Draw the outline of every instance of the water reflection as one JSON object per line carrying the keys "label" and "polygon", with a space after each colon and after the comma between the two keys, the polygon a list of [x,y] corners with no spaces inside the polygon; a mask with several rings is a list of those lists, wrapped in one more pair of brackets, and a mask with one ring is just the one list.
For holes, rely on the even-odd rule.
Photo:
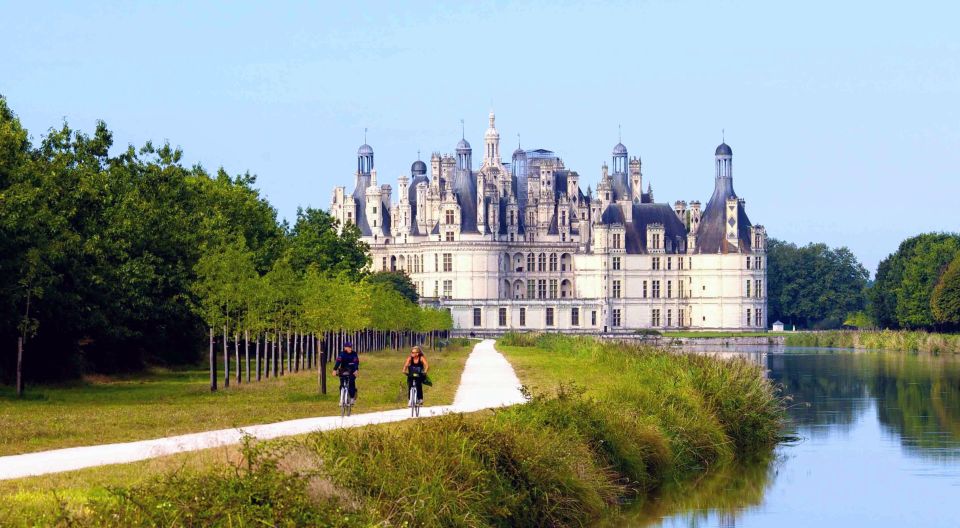
{"label": "water reflection", "polygon": [[[792,429],[803,439],[799,443],[779,446],[773,459],[754,461],[720,469],[692,484],[667,489],[645,504],[633,505],[614,525],[717,526],[901,526],[907,523],[919,526],[960,526],[954,504],[960,496],[960,357],[888,352],[858,352],[783,348],[745,351],[743,355],[767,367],[767,375],[782,387],[792,403],[788,411]],[[728,350],[701,350],[705,352],[729,354]]]}

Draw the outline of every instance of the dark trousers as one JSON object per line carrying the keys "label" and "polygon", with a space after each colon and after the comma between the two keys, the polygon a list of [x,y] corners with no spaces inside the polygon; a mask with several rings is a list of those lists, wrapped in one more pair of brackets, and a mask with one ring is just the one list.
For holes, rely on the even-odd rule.
{"label": "dark trousers", "polygon": [[340,376],[341,384],[341,388],[343,387],[343,383],[346,382],[348,385],[348,393],[351,398],[356,398],[357,393],[356,384],[356,379],[354,375],[349,374],[344,376]]}
{"label": "dark trousers", "polygon": [[417,399],[422,401],[423,397],[423,390],[422,377],[415,378],[411,376],[407,376],[408,386],[408,391],[415,383],[417,394]]}

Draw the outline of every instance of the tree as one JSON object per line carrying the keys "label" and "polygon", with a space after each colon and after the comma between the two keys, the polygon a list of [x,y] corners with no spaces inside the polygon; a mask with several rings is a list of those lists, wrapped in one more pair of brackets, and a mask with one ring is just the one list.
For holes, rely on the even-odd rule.
{"label": "tree", "polygon": [[868,273],[848,248],[831,249],[824,244],[811,244],[801,247],[772,238],[768,244],[767,258],[768,302],[771,319],[789,321],[805,327],[839,327],[849,313],[864,309]]}
{"label": "tree", "polygon": [[319,271],[331,273],[335,275],[345,273],[354,280],[358,280],[369,265],[369,247],[360,240],[360,231],[355,225],[349,224],[338,231],[338,221],[326,211],[310,208],[297,210],[297,218],[290,233],[288,254],[292,268],[303,274],[309,267],[316,267]]}
{"label": "tree", "polygon": [[418,303],[419,297],[416,288],[409,276],[404,271],[380,271],[369,275],[364,279],[368,284],[375,285],[381,284],[386,286],[399,293],[408,300],[413,303]]}
{"label": "tree", "polygon": [[948,325],[954,328],[960,326],[960,254],[948,266],[940,277],[931,297],[931,307],[933,316],[937,323]]}
{"label": "tree", "polygon": [[868,312],[880,327],[897,329],[902,328],[932,328],[936,321],[931,308],[932,295],[943,270],[960,252],[960,235],[945,233],[928,233],[909,238],[901,243],[896,252],[890,255],[880,263],[875,280],[868,294],[869,299]]}

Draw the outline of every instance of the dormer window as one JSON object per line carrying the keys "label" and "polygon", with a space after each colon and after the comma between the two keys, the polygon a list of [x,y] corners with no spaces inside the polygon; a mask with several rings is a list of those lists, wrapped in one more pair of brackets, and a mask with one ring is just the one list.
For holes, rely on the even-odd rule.
{"label": "dormer window", "polygon": [[454,222],[454,211],[451,209],[449,209],[445,211],[445,222],[448,224],[453,224]]}

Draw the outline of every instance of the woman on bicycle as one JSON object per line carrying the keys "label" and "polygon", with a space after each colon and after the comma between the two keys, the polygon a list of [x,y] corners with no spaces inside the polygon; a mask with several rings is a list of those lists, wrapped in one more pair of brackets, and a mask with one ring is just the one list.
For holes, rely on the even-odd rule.
{"label": "woman on bicycle", "polygon": [[427,373],[429,366],[426,358],[420,346],[414,346],[403,367],[402,372],[407,374],[408,390],[413,387],[415,378],[412,374],[419,374],[416,384],[418,404],[422,404],[423,396],[423,386],[422,382]]}

